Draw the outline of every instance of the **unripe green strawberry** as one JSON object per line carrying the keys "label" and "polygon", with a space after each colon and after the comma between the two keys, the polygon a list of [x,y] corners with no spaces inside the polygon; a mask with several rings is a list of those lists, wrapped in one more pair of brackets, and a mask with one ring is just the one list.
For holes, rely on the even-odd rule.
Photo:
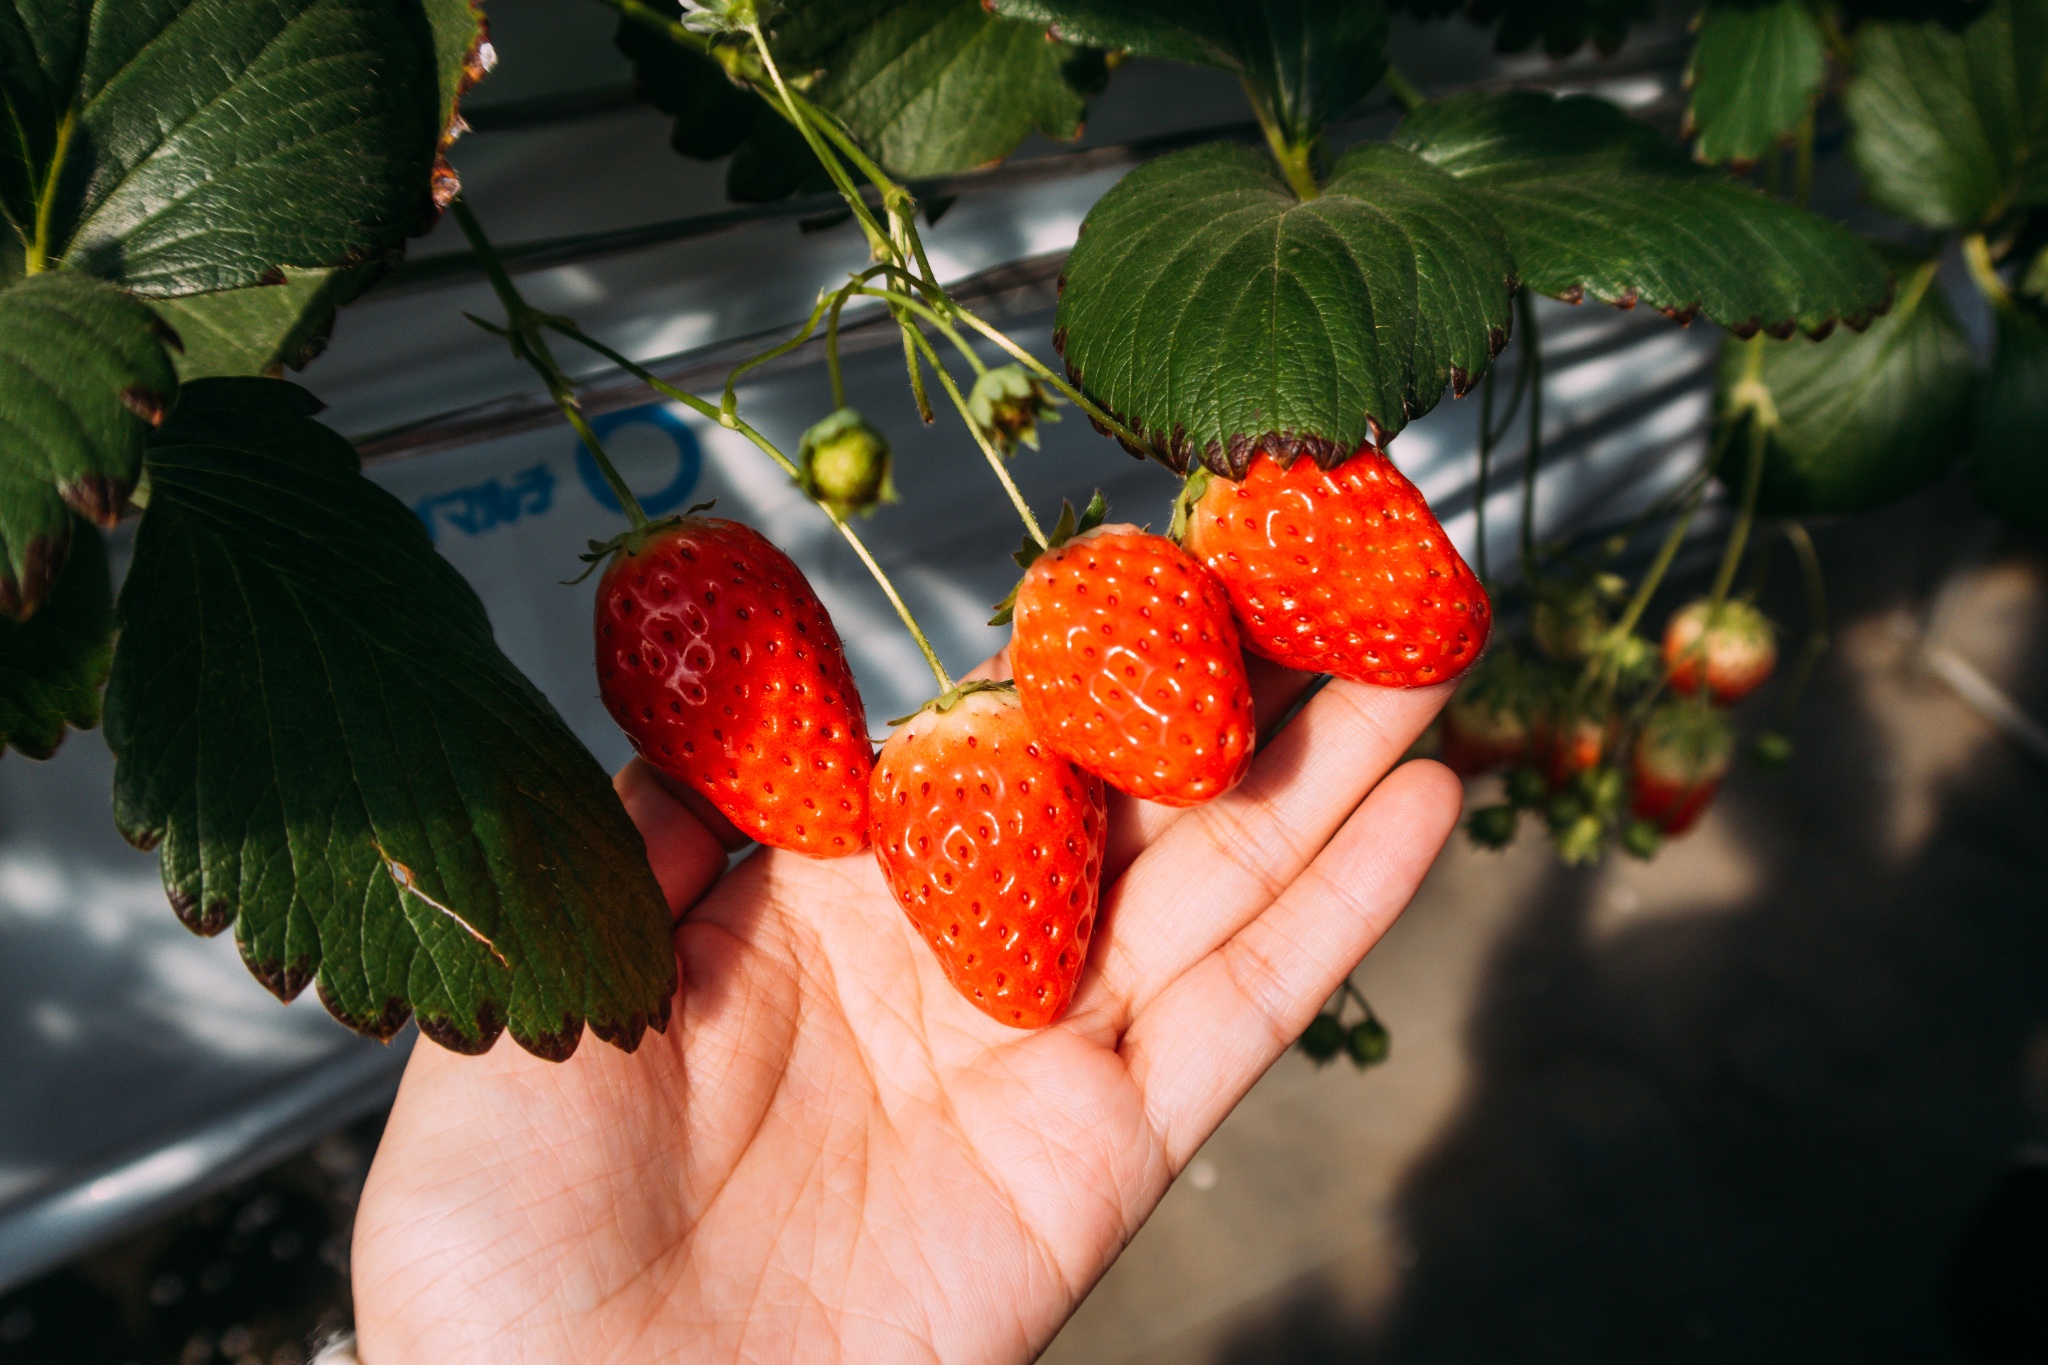
{"label": "unripe green strawberry", "polygon": [[1183,544],[1222,580],[1231,598],[1246,649],[1292,668],[1390,687],[1417,687],[1454,679],[1478,659],[1491,630],[1492,612],[1486,593],[1444,533],[1419,491],[1378,449],[1367,445],[1332,471],[1301,458],[1288,467],[1263,451],[1255,454],[1242,482],[1214,476],[1193,497]]}
{"label": "unripe green strawberry", "polygon": [[841,519],[851,514],[872,512],[877,505],[897,500],[891,477],[891,452],[887,438],[852,408],[841,408],[808,429],[801,438],[798,461],[802,472],[800,487]]}
{"label": "unripe green strawberry", "polygon": [[1257,739],[1252,697],[1227,597],[1211,573],[1172,541],[1125,523],[1096,528],[1041,554],[1030,564],[1015,595],[1010,660],[1027,721],[1055,751],[1130,795],[1174,807],[1209,801],[1237,784],[1251,763]]}
{"label": "unripe green strawberry", "polygon": [[1045,386],[1020,365],[1012,364],[991,369],[979,376],[967,399],[970,418],[1008,455],[1020,442],[1035,450],[1039,449],[1038,423],[1060,421],[1055,398]]}
{"label": "unripe green strawberry", "polygon": [[1106,832],[1103,784],[1053,752],[1031,729],[1014,689],[1005,684],[968,683],[904,722],[885,743],[874,766],[870,799],[872,839],[878,861],[896,899],[935,954],[948,980],[968,1001],[999,1022],[1021,1028],[1041,1028],[1057,1020],[1072,998],[1094,930]]}
{"label": "unripe green strawberry", "polygon": [[1732,738],[1722,714],[1701,699],[1665,703],[1653,712],[1638,735],[1631,754],[1631,810],[1638,819],[1655,826],[1667,836],[1676,836],[1690,830],[1711,802],[1731,762]]}
{"label": "unripe green strawberry", "polygon": [[1774,630],[1768,618],[1750,603],[1737,600],[1724,601],[1717,610],[1709,599],[1698,599],[1676,612],[1667,624],[1662,650],[1672,689],[1683,694],[1697,693],[1703,684],[1713,700],[1726,706],[1760,687],[1774,670],[1777,654]]}
{"label": "unripe green strawberry", "polygon": [[796,564],[755,530],[728,520],[687,515],[614,553],[598,586],[594,624],[600,693],[610,713],[644,759],[700,792],[741,831],[763,843],[820,857],[857,852],[866,839],[868,779],[872,756],[863,705],[832,621]]}

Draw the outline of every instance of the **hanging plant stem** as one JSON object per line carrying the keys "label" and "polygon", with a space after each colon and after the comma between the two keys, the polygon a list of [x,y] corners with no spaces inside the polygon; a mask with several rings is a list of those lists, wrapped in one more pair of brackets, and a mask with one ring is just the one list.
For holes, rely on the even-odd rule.
{"label": "hanging plant stem", "polygon": [[913,337],[924,359],[931,367],[983,453],[1032,539],[1042,547],[1048,543],[1046,536],[1007,469],[1005,460],[973,417],[967,402],[927,339],[914,327],[906,331],[906,337]]}
{"label": "hanging plant stem", "polygon": [[1794,551],[1800,566],[1806,598],[1806,633],[1800,656],[1779,703],[1778,731],[1788,729],[1792,715],[1818,661],[1830,645],[1826,589],[1816,549],[1806,528],[1797,520],[1787,519],[1780,524]]}
{"label": "hanging plant stem", "polygon": [[1535,502],[1542,455],[1542,419],[1543,375],[1540,343],[1532,294],[1523,287],[1516,294],[1516,306],[1530,373],[1529,402],[1529,433],[1527,455],[1524,463],[1520,534],[1521,565],[1525,583],[1532,591],[1538,579],[1535,539]]}

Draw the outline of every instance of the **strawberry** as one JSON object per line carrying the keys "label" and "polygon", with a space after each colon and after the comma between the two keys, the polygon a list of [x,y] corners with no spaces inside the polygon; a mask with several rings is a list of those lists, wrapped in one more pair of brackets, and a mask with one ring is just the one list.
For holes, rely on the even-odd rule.
{"label": "strawberry", "polygon": [[1170,806],[1192,806],[1212,799],[1235,786],[1249,768],[1257,740],[1252,698],[1229,602],[1216,577],[1173,541],[1126,523],[1092,529],[1035,557],[1015,593],[1010,659],[1025,719],[1055,752],[1131,795]]}
{"label": "strawberry", "polygon": [[1466,674],[1441,717],[1439,758],[1460,776],[1469,777],[1523,761],[1531,752],[1532,718],[1541,706],[1540,683],[1513,650],[1501,649],[1488,655]]}
{"label": "strawberry", "polygon": [[967,683],[945,695],[899,727],[883,746],[873,771],[870,810],[874,851],[894,895],[935,954],[948,980],[969,1002],[1003,1024],[1036,1029],[1056,1021],[1072,997],[1093,933],[1107,824],[1103,783],[1059,756],[1033,732],[1014,687],[1005,683]]}
{"label": "strawberry", "polygon": [[1613,718],[1583,712],[1570,716],[1562,715],[1562,703],[1538,725],[1532,743],[1532,754],[1540,759],[1550,790],[1555,791],[1565,788],[1577,775],[1600,767],[1614,738],[1615,722]]}
{"label": "strawberry", "polygon": [[837,856],[857,851],[866,839],[868,780],[872,760],[864,709],[835,627],[799,568],[775,546],[746,525],[718,518],[687,516],[619,545],[599,582],[595,615],[599,690],[609,712],[644,758],[701,793],[739,829],[764,844],[818,856]]}
{"label": "strawberry", "polygon": [[1664,835],[1678,835],[1690,829],[1709,805],[1730,764],[1732,740],[1725,722],[1714,708],[1698,700],[1668,702],[1654,711],[1639,733],[1631,753],[1632,790],[1631,807],[1634,817],[1657,827]]}
{"label": "strawberry", "polygon": [[1689,695],[1700,691],[1702,677],[1713,700],[1726,706],[1755,690],[1772,674],[1776,660],[1775,634],[1769,619],[1747,601],[1725,601],[1717,610],[1709,599],[1698,599],[1673,614],[1666,628],[1661,651],[1673,690]]}
{"label": "strawberry", "polygon": [[1288,667],[1391,687],[1416,687],[1453,679],[1478,659],[1490,632],[1492,608],[1482,587],[1449,541],[1420,493],[1381,452],[1368,444],[1331,472],[1304,458],[1288,466],[1263,451],[1255,454],[1242,481],[1198,474],[1188,490],[1190,509],[1183,544],[1223,580],[1248,649]]}

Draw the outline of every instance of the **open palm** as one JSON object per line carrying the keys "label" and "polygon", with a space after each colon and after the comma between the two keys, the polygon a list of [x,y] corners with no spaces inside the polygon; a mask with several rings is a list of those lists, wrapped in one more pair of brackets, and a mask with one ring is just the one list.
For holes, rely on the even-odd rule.
{"label": "open palm", "polygon": [[[630,1056],[592,1045],[553,1065],[503,1043],[481,1060],[421,1047],[414,1054],[361,1204],[355,1240],[355,1294],[365,1365],[687,1360],[1018,1361],[1040,1351],[1153,1210],[1175,1175],[1404,907],[1455,822],[1460,789],[1440,765],[1397,761],[1443,701],[1443,689],[1400,693],[1337,682],[1320,692],[1262,753],[1241,788],[1194,812],[1113,801],[1100,934],[1072,1009],[1052,1028],[1025,1034],[993,1022],[953,993],[866,855],[827,862],[765,850],[722,877],[725,853],[704,825],[635,764],[619,780],[679,919],[682,994],[671,1027]],[[1288,685],[1274,675],[1261,687],[1271,708]]]}

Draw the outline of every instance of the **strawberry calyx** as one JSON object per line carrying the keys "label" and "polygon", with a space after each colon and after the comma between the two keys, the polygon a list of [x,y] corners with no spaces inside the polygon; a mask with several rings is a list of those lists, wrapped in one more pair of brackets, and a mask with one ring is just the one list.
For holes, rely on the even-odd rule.
{"label": "strawberry calyx", "polygon": [[[1042,545],[1027,535],[1012,557],[1021,570],[1027,571],[1041,556],[1097,529],[1106,521],[1108,506],[1105,495],[1098,488],[1078,516],[1069,501],[1063,500],[1061,513]],[[998,603],[988,624],[995,626],[1008,625],[1012,620],[1018,590],[1022,582],[1021,576],[1016,586]]]}
{"label": "strawberry calyx", "polygon": [[912,713],[890,719],[886,723],[893,727],[903,725],[928,711],[943,714],[952,710],[968,697],[980,692],[1016,692],[1014,680],[973,679],[964,681],[929,701]]}
{"label": "strawberry calyx", "polygon": [[1198,464],[1188,476],[1179,495],[1175,499],[1173,513],[1166,536],[1177,544],[1183,544],[1193,510],[1206,493],[1214,476],[1205,466]]}
{"label": "strawberry calyx", "polygon": [[1039,450],[1038,423],[1061,421],[1056,409],[1060,399],[1020,365],[1010,364],[982,372],[967,399],[970,418],[1009,457],[1020,442],[1034,450]]}
{"label": "strawberry calyx", "polygon": [[631,527],[608,540],[589,539],[587,550],[577,556],[587,566],[583,572],[564,584],[571,585],[582,582],[600,566],[622,552],[628,556],[637,555],[650,540],[679,526],[689,519],[716,506],[714,499],[693,505],[681,514],[674,514]]}

